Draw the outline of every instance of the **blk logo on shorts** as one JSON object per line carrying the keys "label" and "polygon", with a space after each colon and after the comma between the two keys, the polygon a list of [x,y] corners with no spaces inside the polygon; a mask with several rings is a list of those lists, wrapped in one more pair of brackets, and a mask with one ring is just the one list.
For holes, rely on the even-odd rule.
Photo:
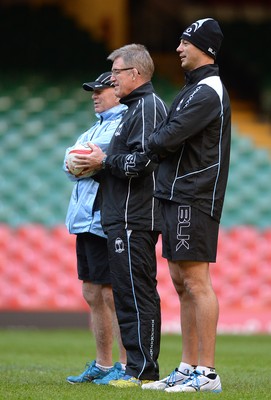
{"label": "blk logo on shorts", "polygon": [[176,251],[178,251],[183,245],[188,251],[189,247],[190,234],[185,234],[185,229],[189,227],[190,227],[191,213],[191,207],[189,206],[179,206],[178,209],[178,215],[177,236],[177,240],[178,242],[176,246]]}
{"label": "blk logo on shorts", "polygon": [[125,250],[124,247],[124,243],[122,239],[118,237],[115,241],[115,252],[117,253],[121,253]]}

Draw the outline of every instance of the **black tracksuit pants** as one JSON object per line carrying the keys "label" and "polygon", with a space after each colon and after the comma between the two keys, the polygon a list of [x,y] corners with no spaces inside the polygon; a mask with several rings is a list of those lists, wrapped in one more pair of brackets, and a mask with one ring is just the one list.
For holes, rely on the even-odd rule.
{"label": "black tracksuit pants", "polygon": [[141,231],[121,230],[108,230],[108,245],[109,261],[116,311],[120,328],[122,340],[127,353],[127,359],[126,374],[140,379],[153,380],[159,380],[159,370],[158,359],[160,348],[161,326],[160,299],[157,290],[156,271],[157,273],[155,247],[159,235],[157,232]]}

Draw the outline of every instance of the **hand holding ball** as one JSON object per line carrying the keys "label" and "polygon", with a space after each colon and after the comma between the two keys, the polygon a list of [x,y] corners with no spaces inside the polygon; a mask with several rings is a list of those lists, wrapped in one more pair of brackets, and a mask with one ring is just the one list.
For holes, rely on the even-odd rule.
{"label": "hand holding ball", "polygon": [[76,166],[76,156],[81,155],[92,154],[92,149],[87,145],[79,144],[75,146],[69,151],[69,152],[66,159],[67,163],[67,167],[70,173],[76,176],[77,177],[86,176],[90,177],[91,176],[96,172],[95,170],[91,171],[90,172],[88,168],[81,168]]}

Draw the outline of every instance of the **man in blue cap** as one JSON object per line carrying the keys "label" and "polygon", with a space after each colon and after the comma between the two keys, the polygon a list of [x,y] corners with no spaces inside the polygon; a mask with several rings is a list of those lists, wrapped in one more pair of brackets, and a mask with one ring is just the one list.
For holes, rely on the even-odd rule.
{"label": "man in blue cap", "polygon": [[[72,175],[68,169],[66,161],[70,150],[80,144],[89,148],[89,143],[98,145],[106,152],[110,141],[127,107],[120,104],[111,81],[112,72],[104,72],[95,81],[82,84],[84,89],[92,92],[92,99],[97,119],[96,123],[92,126],[78,138],[74,146],[67,149],[64,161],[64,169],[69,179],[75,182],[66,218],[66,225],[70,233],[76,235],[76,247],[78,279],[82,281],[82,288],[83,296],[90,308],[91,314],[91,324],[96,344],[96,359],[86,364],[86,369],[79,376],[68,376],[67,381],[72,384],[88,382],[99,384],[105,384],[124,375],[126,360],[126,353],[121,340],[115,309],[112,290],[107,248],[107,239],[101,225],[99,183],[93,179],[91,171],[85,170],[79,175]],[[113,338],[114,334],[118,342],[119,352],[119,361],[113,365],[112,355]]]}

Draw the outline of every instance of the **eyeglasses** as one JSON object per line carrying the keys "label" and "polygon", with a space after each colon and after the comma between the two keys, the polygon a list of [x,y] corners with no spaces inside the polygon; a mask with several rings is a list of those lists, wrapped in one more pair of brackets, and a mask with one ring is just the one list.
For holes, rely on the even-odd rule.
{"label": "eyeglasses", "polygon": [[134,67],[126,67],[128,68],[113,69],[112,69],[111,73],[112,71],[112,76],[117,76],[123,71],[125,71],[130,70],[136,68]]}

